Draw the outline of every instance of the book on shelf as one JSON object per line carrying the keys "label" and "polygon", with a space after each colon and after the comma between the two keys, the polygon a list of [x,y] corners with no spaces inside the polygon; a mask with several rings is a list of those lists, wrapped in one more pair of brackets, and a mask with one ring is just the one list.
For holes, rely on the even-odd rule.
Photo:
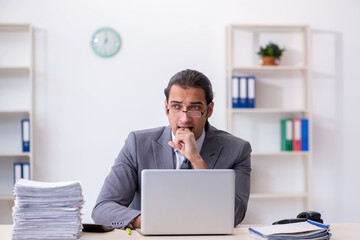
{"label": "book on shelf", "polygon": [[309,149],[308,126],[308,119],[306,118],[289,118],[287,119],[282,119],[280,125],[281,123],[281,150],[284,151],[308,151]]}
{"label": "book on shelf", "polygon": [[233,76],[232,79],[232,108],[255,108],[256,90],[255,92],[256,88],[255,77],[253,76]]}

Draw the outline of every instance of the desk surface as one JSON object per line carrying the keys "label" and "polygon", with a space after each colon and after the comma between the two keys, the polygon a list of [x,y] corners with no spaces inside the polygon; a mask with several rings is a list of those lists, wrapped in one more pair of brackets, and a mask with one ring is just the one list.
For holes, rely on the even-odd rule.
{"label": "desk surface", "polygon": [[[116,229],[113,231],[105,233],[82,233],[82,240],[107,240],[130,239],[128,240],[137,239],[162,240],[185,239],[192,240],[215,239],[232,239],[251,240],[258,239],[248,234],[248,227],[252,226],[253,227],[257,225],[241,225],[236,227],[233,235],[217,235],[183,236],[144,236],[135,231],[129,236],[126,231]],[[358,231],[360,228],[360,223],[335,223],[330,225],[330,231],[332,234],[331,240],[351,240],[360,239]],[[12,229],[12,225],[0,225],[0,240],[10,239]]]}

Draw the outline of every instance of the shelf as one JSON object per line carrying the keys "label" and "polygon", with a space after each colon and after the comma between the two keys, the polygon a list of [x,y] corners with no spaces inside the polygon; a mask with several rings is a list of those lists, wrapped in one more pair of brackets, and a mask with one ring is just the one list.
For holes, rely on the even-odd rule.
{"label": "shelf", "polygon": [[31,29],[31,25],[27,24],[1,24],[0,27],[0,31],[29,31]]}
{"label": "shelf", "polygon": [[5,153],[0,153],[0,158],[3,157],[30,157],[31,155],[31,153],[29,152],[20,152],[22,153],[18,152],[3,152]]}
{"label": "shelf", "polygon": [[298,198],[307,198],[308,196],[307,194],[303,193],[251,193],[250,195],[250,199],[281,199]]}
{"label": "shelf", "polygon": [[253,32],[300,32],[305,30],[305,29],[309,27],[306,25],[250,25],[234,24],[230,24],[229,27],[234,29],[235,30],[247,30]]}
{"label": "shelf", "polygon": [[244,67],[237,67],[231,68],[228,70],[235,71],[247,71],[245,72],[252,71],[250,72],[259,71],[304,71],[308,70],[307,67],[303,66],[283,66],[279,65],[281,66],[262,66]]}
{"label": "shelf", "polygon": [[28,110],[0,110],[0,115],[17,115],[28,114],[31,112]]}
{"label": "shelf", "polygon": [[30,67],[0,67],[0,73],[29,73],[30,71]]}
{"label": "shelf", "polygon": [[28,110],[0,110],[0,118],[7,118],[5,119],[14,118],[30,118],[30,111]]}
{"label": "shelf", "polygon": [[[281,119],[290,118],[308,118],[308,131],[309,149],[313,149],[311,145],[312,141],[311,84],[311,34],[309,26],[305,25],[252,25],[232,24],[227,27],[226,36],[226,63],[225,67],[227,94],[226,102],[227,106],[226,113],[226,130],[233,134],[251,142],[253,151],[250,156],[254,159],[253,164],[252,181],[250,199],[258,201],[254,205],[250,204],[250,215],[258,215],[265,211],[272,214],[278,214],[279,210],[287,212],[287,203],[291,203],[291,208],[308,209],[311,201],[311,187],[312,151],[281,151],[281,140],[284,138],[281,133]],[[273,41],[286,50],[277,66],[262,66],[260,57],[256,54],[263,44]],[[233,97],[239,98],[248,96],[248,90],[255,99],[255,108],[233,108]],[[254,76],[256,80],[255,87],[251,86],[249,91],[248,82],[234,81],[234,77]]]}
{"label": "shelf", "polygon": [[15,197],[11,195],[0,195],[0,200],[4,200],[11,201],[15,200]]}
{"label": "shelf", "polygon": [[285,152],[287,151],[282,151],[280,152],[253,152],[252,151],[251,156],[256,157],[256,156],[263,157],[261,156],[268,157],[272,157],[293,156],[307,156],[311,154],[307,151],[291,151]]}
{"label": "shelf", "polygon": [[[1,87],[0,96],[0,155],[0,201],[8,203],[6,208],[2,207],[0,221],[10,223],[12,211],[9,207],[13,205],[14,198],[12,191],[14,184],[14,162],[28,163],[30,167],[30,176],[33,177],[34,163],[33,158],[34,140],[33,136],[34,116],[33,112],[34,100],[34,76],[33,72],[34,56],[34,32],[31,24],[14,23],[16,24],[7,23],[5,24],[0,24],[0,31],[1,37],[0,48],[4,51],[1,51],[0,64],[0,83]],[[29,138],[31,146],[31,152],[22,152],[22,132],[21,119],[30,119],[29,130]]]}
{"label": "shelf", "polygon": [[270,108],[243,108],[235,109],[231,108],[226,110],[230,113],[255,113],[253,114],[260,113],[267,113],[271,114],[286,113],[300,113],[304,114],[308,112],[308,110],[304,109],[288,109]]}

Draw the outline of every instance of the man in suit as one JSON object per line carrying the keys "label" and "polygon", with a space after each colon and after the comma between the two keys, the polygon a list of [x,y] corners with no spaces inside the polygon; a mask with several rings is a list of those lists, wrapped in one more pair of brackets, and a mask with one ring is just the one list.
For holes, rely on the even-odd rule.
{"label": "man in suit", "polygon": [[236,174],[235,207],[235,225],[239,224],[245,216],[250,190],[250,159],[251,147],[249,143],[226,132],[218,130],[209,124],[208,119],[212,115],[214,107],[212,87],[211,83],[205,75],[197,71],[191,70],[184,70],[174,75],[170,80],[167,87],[164,91],[166,96],[165,105],[165,112],[168,118],[170,126],[132,132],[130,133],[109,174],[106,178],[92,213],[92,217],[95,223],[115,228],[122,228],[131,225],[136,228],[140,228],[141,220],[140,202],[141,196],[141,170],[146,169],[178,169],[183,168],[206,169],[234,169]]}

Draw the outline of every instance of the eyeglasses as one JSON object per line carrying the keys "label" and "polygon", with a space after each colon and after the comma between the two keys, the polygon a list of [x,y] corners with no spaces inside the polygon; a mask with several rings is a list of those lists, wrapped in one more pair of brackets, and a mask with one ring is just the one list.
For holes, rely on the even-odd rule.
{"label": "eyeglasses", "polygon": [[176,106],[171,107],[167,109],[167,113],[174,116],[179,115],[184,112],[185,113],[186,113],[188,117],[195,118],[199,118],[203,116],[208,109],[210,105],[210,103],[203,112],[194,110],[183,110],[179,108],[176,108]]}

